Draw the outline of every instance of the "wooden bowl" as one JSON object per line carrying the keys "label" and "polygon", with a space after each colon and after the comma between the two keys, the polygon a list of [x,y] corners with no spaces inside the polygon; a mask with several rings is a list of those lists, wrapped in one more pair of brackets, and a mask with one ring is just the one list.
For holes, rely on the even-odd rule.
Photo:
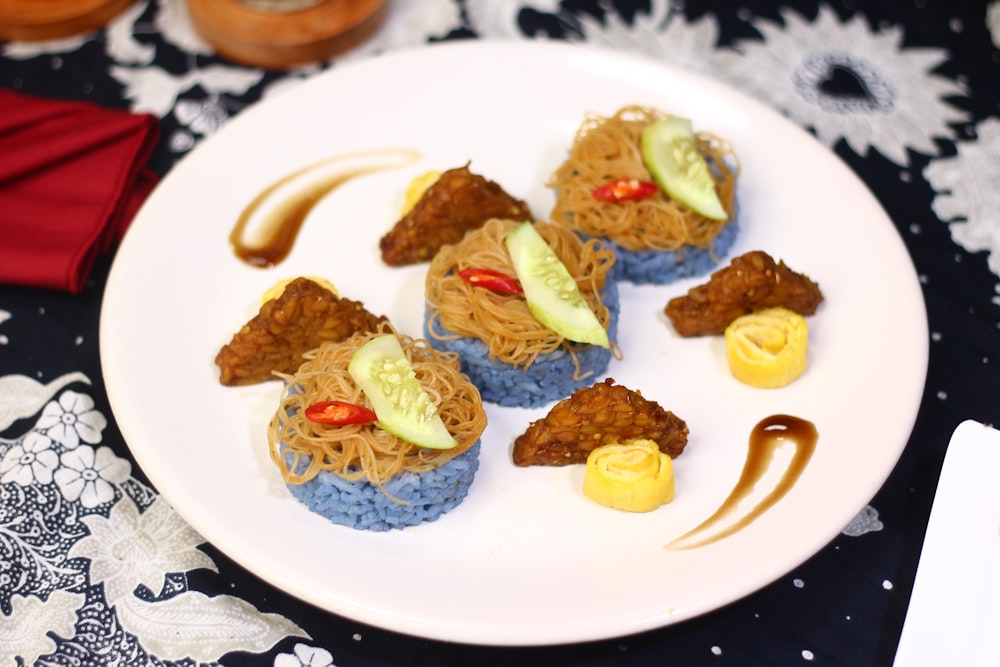
{"label": "wooden bowl", "polygon": [[132,4],[133,0],[4,0],[0,5],[0,41],[38,41],[62,38],[102,27]]}
{"label": "wooden bowl", "polygon": [[275,11],[258,8],[254,3],[240,0],[186,0],[195,30],[225,58],[242,64],[271,69],[280,69],[303,63],[325,60],[362,42],[380,26],[386,15],[388,3],[384,0],[325,0],[287,11]]}

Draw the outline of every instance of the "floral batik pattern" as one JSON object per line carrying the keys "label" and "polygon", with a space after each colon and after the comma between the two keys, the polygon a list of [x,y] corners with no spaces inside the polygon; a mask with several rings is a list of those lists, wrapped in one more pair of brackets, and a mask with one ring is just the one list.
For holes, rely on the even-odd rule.
{"label": "floral batik pattern", "polygon": [[[213,663],[230,651],[265,652],[285,636],[307,637],[301,629],[283,616],[261,612],[247,602],[229,595],[208,596],[189,587],[186,574],[197,569],[218,570],[213,560],[198,548],[204,541],[161,497],[132,476],[132,464],[102,443],[107,422],[89,394],[62,388],[61,383],[43,385],[21,375],[0,377],[0,395],[8,396],[5,429],[45,396],[44,405],[30,429],[15,439],[0,440],[0,656],[15,656],[20,664],[127,665],[166,665],[181,662]],[[48,627],[47,635],[33,630]]]}
{"label": "floral batik pattern", "polygon": [[733,85],[779,109],[831,148],[843,140],[856,154],[864,156],[873,149],[901,167],[910,164],[909,151],[936,156],[935,138],[953,138],[949,123],[967,120],[968,116],[946,98],[966,95],[963,85],[934,72],[949,56],[943,49],[904,47],[904,32],[900,26],[871,27],[862,13],[841,20],[830,7],[822,6],[812,21],[792,10],[782,11],[783,24],[761,19],[750,21],[762,36],[760,40],[745,39],[737,42],[733,53],[723,55],[721,74]]}

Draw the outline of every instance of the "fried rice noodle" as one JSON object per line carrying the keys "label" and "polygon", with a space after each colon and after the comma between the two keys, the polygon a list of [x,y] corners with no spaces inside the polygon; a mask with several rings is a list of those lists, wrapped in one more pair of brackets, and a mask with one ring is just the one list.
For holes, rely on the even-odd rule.
{"label": "fried rice noodle", "polygon": [[323,469],[350,481],[366,478],[379,487],[402,471],[423,472],[434,469],[465,452],[476,442],[486,427],[486,418],[479,392],[461,372],[457,354],[439,352],[430,347],[426,341],[400,336],[400,343],[418,378],[436,404],[445,425],[459,443],[455,448],[442,450],[422,448],[397,438],[375,424],[336,426],[314,423],[305,418],[305,408],[318,401],[339,400],[371,407],[362,390],[358,388],[347,370],[349,362],[356,351],[376,334],[356,334],[342,343],[327,343],[306,355],[306,360],[294,375],[283,377],[286,382],[277,412],[270,422],[268,433],[271,457],[287,483],[300,484],[311,480]]}
{"label": "fried rice noodle", "polygon": [[[595,199],[592,195],[594,189],[611,181],[624,178],[653,181],[642,157],[641,136],[644,128],[665,115],[654,109],[638,106],[626,106],[610,117],[590,114],[578,130],[568,158],[552,175],[547,185],[557,192],[557,200],[550,216],[554,223],[588,235],[607,238],[627,250],[676,250],[685,245],[708,248],[728,221],[705,218],[661,191],[651,197],[635,201],[607,202]],[[735,185],[739,171],[739,162],[730,145],[715,135],[700,131],[696,136],[698,150],[707,160],[721,201],[731,220],[734,213]]]}
{"label": "fried rice noodle", "polygon": [[[468,233],[459,244],[443,247],[431,262],[426,280],[426,298],[429,311],[430,338],[445,339],[468,337],[479,339],[488,345],[490,361],[499,360],[520,368],[529,368],[538,357],[563,349],[573,356],[581,346],[542,325],[532,314],[523,295],[505,294],[470,285],[457,274],[463,268],[485,268],[497,270],[513,276],[515,271],[504,241],[505,236],[524,221],[492,219],[479,230]],[[595,239],[584,243],[572,232],[547,223],[537,222],[535,227],[576,279],[581,292],[602,325],[608,328],[610,313],[599,294],[614,262],[614,252]]]}

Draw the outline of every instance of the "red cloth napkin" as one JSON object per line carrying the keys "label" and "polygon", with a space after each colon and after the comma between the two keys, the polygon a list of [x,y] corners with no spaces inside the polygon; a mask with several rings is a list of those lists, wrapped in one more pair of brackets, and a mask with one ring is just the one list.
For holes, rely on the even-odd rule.
{"label": "red cloth napkin", "polygon": [[145,166],[159,137],[159,124],[155,116],[105,108],[86,102],[51,100],[0,89],[0,283],[52,288],[78,293],[83,287],[97,255],[110,249],[120,240],[138,208],[157,182],[156,176]]}

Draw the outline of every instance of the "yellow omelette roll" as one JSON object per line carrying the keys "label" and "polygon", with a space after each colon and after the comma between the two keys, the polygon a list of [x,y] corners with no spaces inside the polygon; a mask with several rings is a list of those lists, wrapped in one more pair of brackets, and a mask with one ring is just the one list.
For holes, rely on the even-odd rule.
{"label": "yellow omelette roll", "polygon": [[401,214],[406,215],[416,204],[424,194],[441,176],[441,172],[437,171],[430,171],[414,178],[410,183],[406,192]]}
{"label": "yellow omelette roll", "polygon": [[596,447],[589,455],[586,464],[583,491],[587,497],[599,503],[616,509],[634,512],[647,512],[671,501],[674,495],[674,478],[670,456],[660,451],[656,443],[646,439],[636,439]]}
{"label": "yellow omelette roll", "polygon": [[[280,297],[289,283],[296,279],[296,277],[281,280],[263,293],[261,302],[265,303],[270,300]],[[310,276],[303,276],[306,278],[331,291],[334,295],[339,297],[339,293],[335,286],[329,281],[322,278]]]}
{"label": "yellow omelette roll", "polygon": [[737,318],[725,330],[727,357],[730,370],[734,377],[745,384],[759,388],[777,388],[787,385],[799,377],[806,370],[808,343],[808,326],[805,319],[798,313],[784,308],[770,308]]}

